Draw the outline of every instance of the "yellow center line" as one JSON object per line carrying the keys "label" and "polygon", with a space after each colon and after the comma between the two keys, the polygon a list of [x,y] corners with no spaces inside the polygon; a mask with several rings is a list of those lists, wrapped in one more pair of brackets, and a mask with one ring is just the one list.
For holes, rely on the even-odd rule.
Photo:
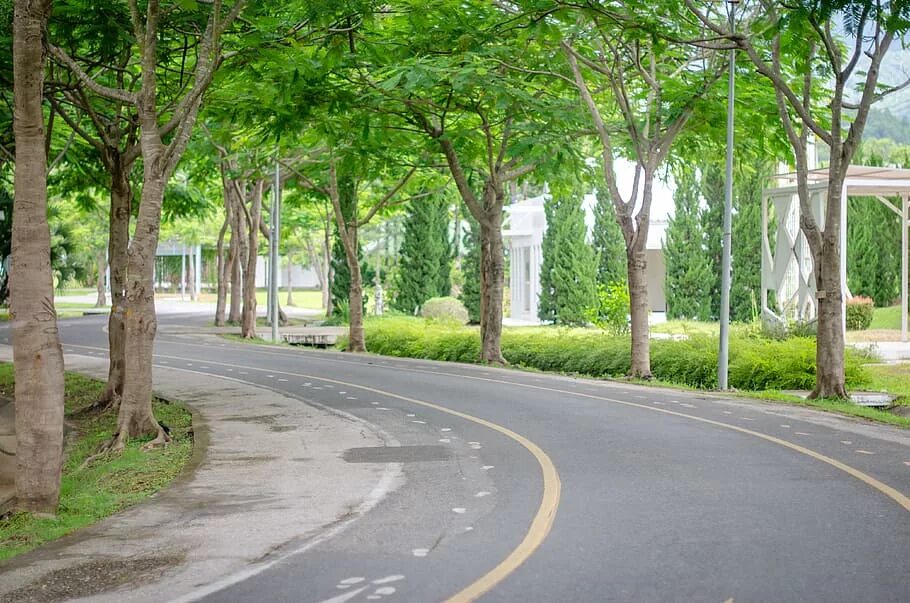
{"label": "yellow center line", "polygon": [[[495,587],[525,562],[541,545],[551,530],[560,501],[561,485],[559,475],[550,457],[536,444],[527,438],[505,427],[481,418],[433,403],[397,394],[376,388],[320,376],[298,373],[206,360],[207,364],[231,368],[242,368],[277,375],[283,375],[326,382],[367,391],[445,413],[491,429],[515,441],[531,453],[540,465],[543,481],[543,492],[539,507],[522,541],[494,568],[459,592],[447,599],[447,603],[467,603],[475,600]],[[160,354],[154,354],[158,358],[165,358],[184,361],[197,361],[199,359]],[[102,350],[96,347],[73,345],[67,347]]]}
{"label": "yellow center line", "polygon": [[[906,510],[910,512],[910,498],[895,488],[884,483],[868,474],[845,463],[790,441],[770,435],[731,424],[689,414],[628,401],[572,390],[567,390],[506,380],[440,371],[433,371],[414,368],[401,369],[396,367],[396,370],[406,370],[426,374],[432,374],[493,383],[504,384],[550,392],[588,398],[683,418],[749,435],[787,448],[799,453],[830,465],[870,486],[891,499]],[[325,361],[363,366],[362,362],[357,362],[325,357],[318,360]],[[290,357],[290,354],[269,352],[272,355]],[[313,358],[311,354],[297,353],[301,356]]]}

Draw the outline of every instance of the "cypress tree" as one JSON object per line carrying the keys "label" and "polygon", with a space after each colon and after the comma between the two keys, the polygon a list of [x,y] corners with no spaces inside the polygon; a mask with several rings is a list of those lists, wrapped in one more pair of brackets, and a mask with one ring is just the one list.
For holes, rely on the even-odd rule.
{"label": "cypress tree", "polygon": [[448,206],[444,196],[415,202],[411,204],[410,212],[405,222],[403,239],[400,250],[399,269],[396,279],[397,293],[392,307],[407,314],[415,314],[427,299],[448,295],[450,288],[450,277],[451,261],[448,237]]}
{"label": "cypress tree", "polygon": [[714,162],[705,164],[701,168],[701,195],[705,202],[705,206],[700,213],[701,230],[703,235],[704,252],[708,260],[708,270],[711,276],[708,285],[708,291],[710,306],[709,317],[715,320],[719,318],[720,312],[721,271],[722,257],[723,217],[725,199],[724,184],[724,167],[722,163]]}
{"label": "cypress tree", "polygon": [[467,227],[462,240],[462,246],[464,253],[461,266],[464,282],[459,298],[465,306],[468,311],[470,323],[477,324],[480,320],[480,228],[477,222],[466,208],[463,213]]}
{"label": "cypress tree", "polygon": [[848,199],[847,240],[848,285],[852,294],[871,297],[876,306],[890,306],[898,298],[900,289],[900,220],[877,199],[869,197]]}
{"label": "cypress tree", "polygon": [[597,199],[594,209],[595,218],[592,245],[597,255],[598,264],[596,277],[597,283],[606,286],[615,283],[625,283],[627,278],[626,255],[624,239],[619,225],[616,221],[613,204],[608,192],[597,190],[596,195]]}
{"label": "cypress tree", "polygon": [[666,267],[665,289],[667,304],[667,317],[671,319],[688,319],[707,320],[711,313],[711,290],[714,280],[710,270],[710,262],[703,247],[704,235],[700,222],[698,185],[692,170],[680,171],[676,179],[676,189],[674,195],[674,215],[668,226],[664,248]]}
{"label": "cypress tree", "polygon": [[549,198],[545,203],[547,228],[542,245],[543,263],[541,270],[541,290],[538,315],[541,319],[555,324],[580,326],[586,324],[589,311],[596,303],[596,276],[598,264],[596,254],[586,240],[586,229],[583,210],[579,198]]}
{"label": "cypress tree", "polygon": [[750,322],[761,309],[761,258],[763,252],[761,242],[761,193],[763,186],[771,172],[770,166],[760,166],[758,170],[747,173],[741,173],[734,183],[734,202],[736,212],[733,217],[732,230],[732,276],[730,306],[731,321]]}

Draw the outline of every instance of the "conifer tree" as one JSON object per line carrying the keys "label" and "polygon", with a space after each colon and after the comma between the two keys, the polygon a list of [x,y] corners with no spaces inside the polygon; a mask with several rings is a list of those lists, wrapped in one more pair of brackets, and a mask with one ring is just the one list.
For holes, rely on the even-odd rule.
{"label": "conifer tree", "polygon": [[542,245],[544,258],[541,270],[541,288],[538,315],[541,319],[555,324],[579,326],[586,324],[589,311],[596,303],[596,286],[597,258],[592,248],[586,241],[586,227],[580,199],[569,196],[562,198],[553,197],[545,202],[547,228]]}
{"label": "conifer tree", "polygon": [[761,307],[761,191],[771,171],[771,166],[759,166],[757,170],[752,171],[740,170],[739,177],[734,180],[734,207],[736,211],[733,217],[732,230],[732,275],[730,305],[730,316],[733,321],[750,322]]}
{"label": "conifer tree", "polygon": [[889,306],[899,297],[900,269],[900,226],[898,217],[876,198],[866,198],[852,198],[848,199],[847,250],[847,263],[848,285],[852,295],[862,295],[872,298],[876,306]]}
{"label": "conifer tree", "polygon": [[407,314],[415,314],[427,299],[448,295],[450,288],[450,276],[451,260],[448,239],[448,206],[444,196],[412,202],[409,214],[405,222],[403,239],[400,250],[399,268],[396,280],[397,292],[393,307],[398,310]]}
{"label": "conifer tree", "polygon": [[470,213],[464,210],[463,215],[467,226],[462,240],[463,256],[461,266],[464,282],[459,298],[465,306],[468,311],[470,322],[474,324],[479,323],[480,319],[480,232],[479,225]]}
{"label": "conifer tree", "polygon": [[720,316],[721,269],[723,248],[722,244],[723,230],[723,216],[725,199],[724,184],[724,167],[722,163],[712,162],[701,165],[700,193],[705,202],[700,215],[701,229],[703,236],[704,251],[708,261],[708,270],[711,276],[708,286],[708,291],[710,306],[709,318],[716,320]]}
{"label": "conifer tree", "polygon": [[605,286],[615,283],[625,283],[627,278],[626,255],[622,232],[616,220],[612,200],[607,191],[596,190],[597,199],[594,209],[595,220],[592,243],[597,256],[598,262],[596,278],[598,284]]}
{"label": "conifer tree", "polygon": [[699,212],[699,188],[692,170],[681,170],[676,179],[676,190],[674,196],[675,211],[667,230],[664,251],[666,266],[665,290],[667,305],[667,317],[671,319],[688,319],[707,320],[711,313],[711,293],[714,280],[710,270],[710,261],[703,248],[704,234],[699,218],[704,214]]}

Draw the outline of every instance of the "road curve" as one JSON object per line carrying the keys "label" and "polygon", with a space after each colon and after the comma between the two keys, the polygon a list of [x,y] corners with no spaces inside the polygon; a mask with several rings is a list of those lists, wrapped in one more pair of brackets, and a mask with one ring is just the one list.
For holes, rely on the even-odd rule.
{"label": "road curve", "polygon": [[[907,601],[910,597],[910,499],[910,436],[901,430],[836,419],[814,412],[685,392],[453,364],[250,345],[172,332],[158,336],[155,364],[228,377],[279,390],[301,400],[350,413],[379,426],[402,444],[400,449],[349,450],[349,462],[401,462],[406,483],[342,533],[247,579],[198,596],[207,601],[470,601]],[[66,353],[105,355],[103,317],[60,321]],[[162,324],[199,322],[198,318],[162,316]],[[334,476],[321,476],[329,489]]]}

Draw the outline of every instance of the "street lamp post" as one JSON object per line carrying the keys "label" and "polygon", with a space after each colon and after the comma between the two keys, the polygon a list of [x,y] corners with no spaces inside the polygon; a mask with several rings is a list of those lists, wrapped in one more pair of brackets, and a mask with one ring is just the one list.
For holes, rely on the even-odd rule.
{"label": "street lamp post", "polygon": [[[728,390],[729,329],[730,311],[732,219],[734,118],[735,84],[735,46],[729,52],[726,154],[725,197],[723,227],[720,322],[720,328],[718,366],[718,386],[720,390]],[[726,4],[731,35],[735,28],[735,7],[739,0],[728,0]]]}

